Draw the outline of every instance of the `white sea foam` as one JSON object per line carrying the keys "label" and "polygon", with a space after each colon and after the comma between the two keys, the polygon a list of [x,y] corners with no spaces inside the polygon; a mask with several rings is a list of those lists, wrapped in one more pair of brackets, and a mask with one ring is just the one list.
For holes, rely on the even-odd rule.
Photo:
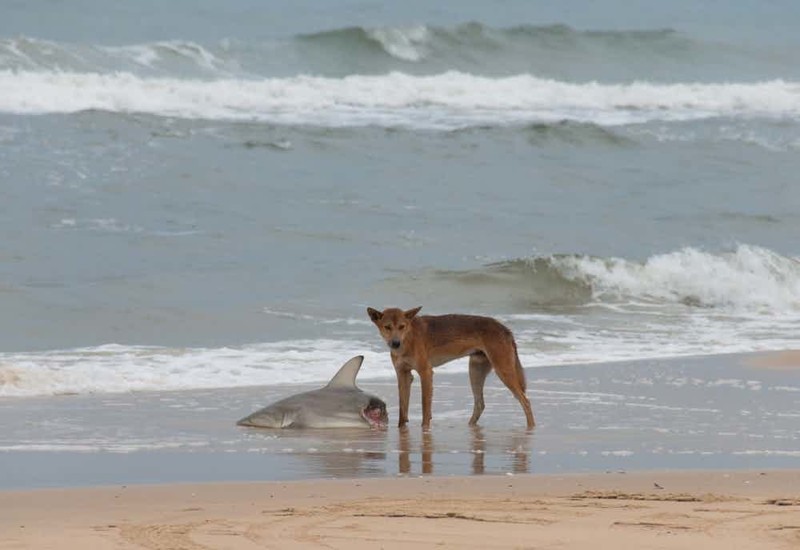
{"label": "white sea foam", "polygon": [[106,47],[100,47],[99,50],[110,55],[127,58],[140,65],[151,68],[156,68],[159,64],[170,60],[171,58],[188,61],[191,66],[201,68],[216,74],[222,71],[225,63],[210,51],[199,44],[190,41],[170,40],[151,43],[137,44],[128,46]]}
{"label": "white sea foam", "polygon": [[15,444],[0,444],[0,452],[20,451],[27,452],[59,452],[90,453],[103,452],[124,454],[141,451],[152,450],[163,450],[197,448],[203,448],[208,446],[208,442],[200,441],[150,441],[146,440],[121,442],[110,439],[108,440],[60,441],[54,441],[47,443],[28,442]]}
{"label": "white sea foam", "polygon": [[735,451],[731,454],[735,455],[752,456],[771,456],[792,457],[796,457],[800,458],[800,451],[794,450],[775,450],[771,449],[767,450],[761,450],[755,450]]}
{"label": "white sea foam", "polygon": [[328,380],[345,361],[357,353],[366,357],[358,380],[393,376],[387,354],[370,350],[363,342],[327,340],[309,341],[289,341],[233,348],[193,348],[179,349],[155,347],[112,345],[58,351],[0,354],[0,396],[18,396],[97,393],[113,393],[147,390],[175,390],[316,382]]}
{"label": "white sea foam", "polygon": [[385,27],[373,29],[366,31],[368,36],[379,43],[385,51],[394,57],[406,61],[418,62],[425,58],[427,51],[426,46],[430,37],[430,33],[427,27],[423,26],[415,26],[406,28]]}
{"label": "white sea foam", "polygon": [[557,257],[552,260],[565,276],[589,283],[596,298],[631,298],[649,301],[668,302],[729,309],[744,312],[797,314],[800,310],[800,259],[780,255],[766,248],[742,244],[730,252],[716,254],[689,247],[677,251],[652,256],[642,263],[619,258]]}
{"label": "white sea foam", "polygon": [[[743,245],[728,253],[714,254],[690,248],[652,257],[644,262],[584,257],[553,257],[563,275],[588,282],[598,302],[561,312],[499,316],[514,329],[522,363],[529,367],[797,348],[800,317],[800,261],[755,246]],[[324,384],[344,361],[359,353],[366,356],[359,380],[392,379],[394,375],[387,352],[367,320],[334,315],[328,317],[264,307],[263,314],[328,327],[342,339],[294,340],[226,348],[176,348],[111,345],[69,350],[0,354],[0,396],[26,396],[74,393],[107,393],[150,390],[170,390],[298,383]],[[720,380],[715,385],[732,385],[754,391],[762,389],[756,382]],[[465,372],[468,364],[465,358],[444,367],[445,372]],[[61,223],[69,228],[81,222],[66,217]],[[696,380],[676,379],[675,384],[697,384]],[[608,299],[620,301],[607,308]],[[636,383],[648,385],[648,379]]]}
{"label": "white sea foam", "polygon": [[264,121],[276,123],[333,126],[370,125],[443,129],[486,124],[517,124],[529,122],[571,120],[609,125],[661,120],[689,120],[720,116],[745,117],[762,116],[792,118],[800,117],[800,83],[776,81],[742,84],[661,84],[641,82],[627,84],[567,83],[524,75],[501,78],[490,78],[455,72],[429,76],[414,76],[397,72],[378,76],[351,76],[340,78],[301,76],[287,78],[210,80],[142,77],[123,72],[111,73],[44,72],[0,70],[0,111],[13,114],[66,113],[94,110],[190,118]]}
{"label": "white sea foam", "polygon": [[[112,345],[66,350],[0,354],[0,396],[19,397],[43,395],[124,393],[134,391],[175,391],[195,389],[290,384],[324,384],[347,359],[358,353],[366,357],[358,381],[393,380],[394,372],[387,353],[379,343],[353,340],[290,341],[225,348],[177,348]],[[751,342],[738,348],[722,345],[717,349],[682,349],[677,345],[669,346],[665,337],[663,349],[649,345],[650,335],[643,332],[638,340],[631,338],[624,342],[615,339],[589,338],[568,349],[543,352],[525,341],[520,348],[520,361],[527,367],[664,357],[708,353],[776,349],[774,343]],[[594,404],[620,405],[619,396],[588,394],[583,399]],[[442,372],[467,372],[467,360],[461,359],[445,366]],[[531,392],[547,394],[554,398],[561,393],[536,386]],[[682,340],[682,335],[673,333],[671,341]],[[785,392],[797,388],[781,387]]]}
{"label": "white sea foam", "polygon": [[633,451],[627,450],[614,450],[612,451],[602,451],[600,454],[604,456],[625,457],[629,457],[635,454]]}
{"label": "white sea foam", "polygon": [[107,46],[53,42],[39,38],[25,37],[0,39],[0,67],[4,69],[25,70],[44,72],[49,71],[78,71],[133,68],[137,66],[150,69],[201,69],[204,74],[225,75],[226,62],[206,48],[195,42],[179,40],[169,40],[121,46]]}

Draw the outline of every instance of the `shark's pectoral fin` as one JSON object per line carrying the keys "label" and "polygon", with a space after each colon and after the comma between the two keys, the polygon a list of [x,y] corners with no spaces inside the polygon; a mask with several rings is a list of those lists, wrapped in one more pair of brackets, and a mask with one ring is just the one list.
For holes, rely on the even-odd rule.
{"label": "shark's pectoral fin", "polygon": [[248,416],[238,421],[237,425],[243,426],[269,428],[285,428],[295,426],[298,418],[297,411],[280,411],[264,409]]}

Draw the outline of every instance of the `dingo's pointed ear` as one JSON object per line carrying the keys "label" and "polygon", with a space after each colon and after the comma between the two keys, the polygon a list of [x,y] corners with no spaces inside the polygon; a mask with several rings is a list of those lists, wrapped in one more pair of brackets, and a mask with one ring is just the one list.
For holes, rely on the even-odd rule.
{"label": "dingo's pointed ear", "polygon": [[367,312],[370,318],[373,322],[377,324],[381,319],[383,315],[383,313],[382,312],[368,306],[367,311]]}
{"label": "dingo's pointed ear", "polygon": [[404,313],[405,318],[409,320],[416,316],[418,312],[422,309],[422,306],[417,307],[406,311]]}

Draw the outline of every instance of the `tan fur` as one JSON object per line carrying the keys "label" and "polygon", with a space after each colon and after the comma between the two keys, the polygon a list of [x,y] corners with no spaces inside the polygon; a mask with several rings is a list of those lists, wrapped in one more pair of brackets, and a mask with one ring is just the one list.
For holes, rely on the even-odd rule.
{"label": "tan fur", "polygon": [[528,428],[532,428],[535,423],[530,403],[526,395],[525,375],[519,360],[515,341],[510,330],[498,321],[489,317],[454,314],[435,316],[416,316],[421,307],[406,311],[396,308],[388,308],[382,311],[367,307],[368,314],[389,347],[398,382],[399,402],[399,426],[404,426],[408,421],[408,409],[413,370],[419,374],[422,390],[423,428],[429,428],[432,416],[431,407],[433,388],[432,380],[433,368],[455,359],[469,356],[469,374],[474,400],[473,414],[468,424],[475,426],[484,409],[483,387],[487,375],[493,369],[523,407]]}

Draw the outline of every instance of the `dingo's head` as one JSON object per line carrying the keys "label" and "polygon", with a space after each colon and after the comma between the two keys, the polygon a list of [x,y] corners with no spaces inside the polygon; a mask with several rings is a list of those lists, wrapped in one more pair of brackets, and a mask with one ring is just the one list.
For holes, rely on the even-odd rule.
{"label": "dingo's head", "polygon": [[381,312],[370,307],[366,309],[370,318],[378,328],[382,337],[391,350],[399,350],[403,343],[406,336],[410,329],[411,321],[421,309],[421,306],[416,308],[405,311],[398,308],[388,308]]}

